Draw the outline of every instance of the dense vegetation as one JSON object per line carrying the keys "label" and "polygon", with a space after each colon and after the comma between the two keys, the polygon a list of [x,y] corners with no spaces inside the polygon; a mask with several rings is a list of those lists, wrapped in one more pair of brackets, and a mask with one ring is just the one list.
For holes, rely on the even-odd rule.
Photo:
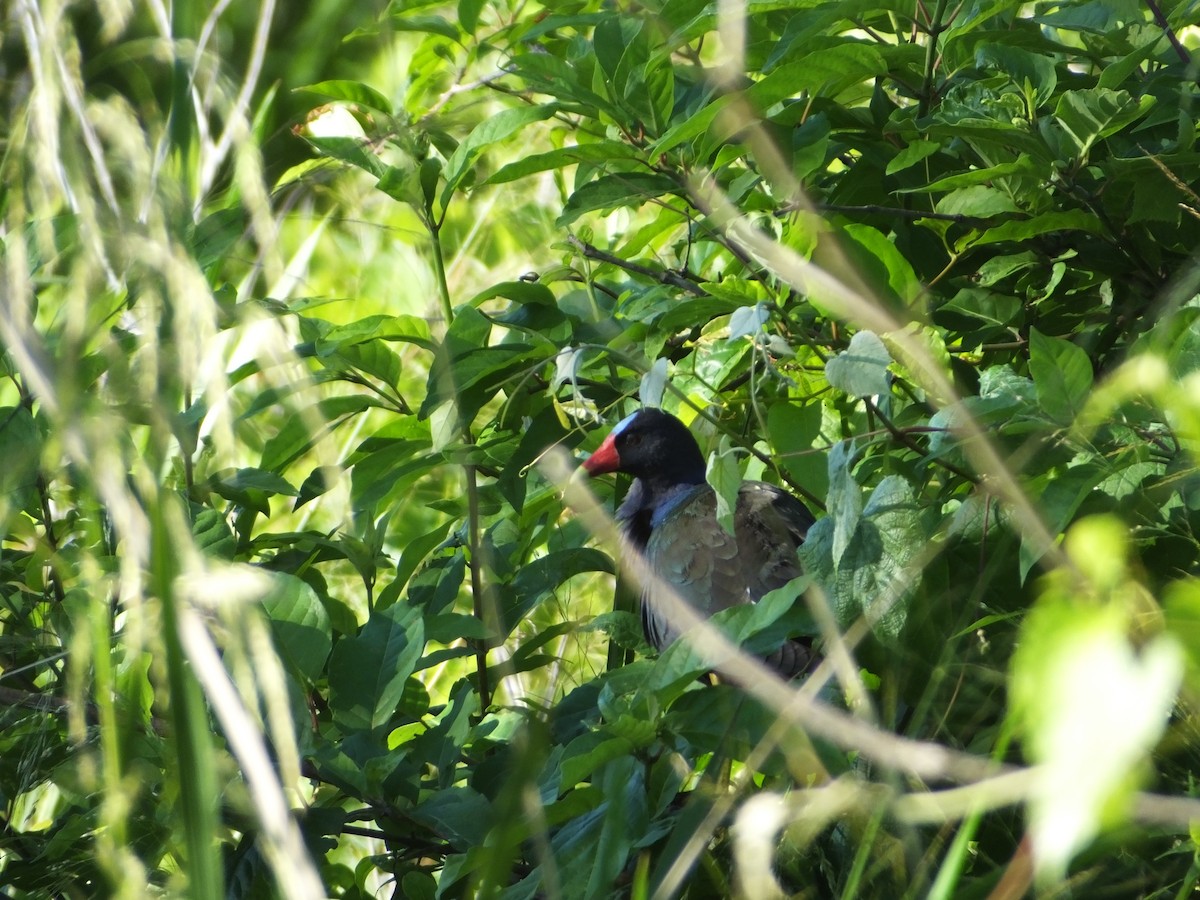
{"label": "dense vegetation", "polygon": [[[904,2],[397,2],[367,14],[360,5],[18,3],[0,39],[3,285],[0,289],[0,894],[4,897],[846,897],[1186,897],[1199,884],[1196,701],[1200,687],[1200,295],[1195,6],[1132,0]],[[807,578],[656,656],[643,643],[629,585],[618,586],[609,508],[627,485],[572,480],[572,460],[641,402],[675,410],[703,441],[712,485],[727,496],[746,475],[787,485],[821,516],[802,552]],[[804,685],[787,685],[716,646],[720,634],[753,651],[793,634],[817,635],[827,661]]]}

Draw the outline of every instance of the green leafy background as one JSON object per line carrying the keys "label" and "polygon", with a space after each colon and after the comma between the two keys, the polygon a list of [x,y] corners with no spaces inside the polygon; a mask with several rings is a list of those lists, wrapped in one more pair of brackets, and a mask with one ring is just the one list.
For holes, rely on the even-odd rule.
{"label": "green leafy background", "polygon": [[[846,897],[1184,897],[1198,885],[1195,691],[1200,687],[1200,344],[1194,7],[1102,0],[1061,3],[651,2],[644,4],[463,2],[368,5],[16,4],[1,42],[0,302],[0,892],[5,897]],[[820,516],[801,552],[807,578],[655,655],[644,642],[607,513],[628,485],[573,480],[572,464],[639,403],[665,405],[693,427],[718,490],[748,476],[786,485]],[[803,685],[779,683],[721,638],[757,652],[797,633],[817,636],[827,660]]]}

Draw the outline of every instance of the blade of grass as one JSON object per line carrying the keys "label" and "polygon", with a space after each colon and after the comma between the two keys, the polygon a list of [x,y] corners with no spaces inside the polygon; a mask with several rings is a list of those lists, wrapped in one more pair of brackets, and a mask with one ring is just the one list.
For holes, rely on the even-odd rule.
{"label": "blade of grass", "polygon": [[173,742],[178,766],[189,883],[189,896],[198,900],[218,900],[222,897],[223,869],[215,844],[218,822],[216,811],[217,787],[210,726],[200,686],[187,663],[180,635],[180,617],[173,583],[178,570],[173,529],[169,524],[177,510],[168,508],[169,499],[161,493],[151,504],[151,549],[150,572],[152,590],[161,603]]}

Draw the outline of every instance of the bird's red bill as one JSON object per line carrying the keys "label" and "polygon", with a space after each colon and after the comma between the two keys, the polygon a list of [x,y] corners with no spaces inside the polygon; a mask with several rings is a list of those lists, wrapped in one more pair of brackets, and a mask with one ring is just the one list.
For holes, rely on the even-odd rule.
{"label": "bird's red bill", "polygon": [[615,433],[610,433],[595,452],[583,463],[583,467],[590,477],[613,472],[618,470],[620,466],[620,459],[615,444]]}

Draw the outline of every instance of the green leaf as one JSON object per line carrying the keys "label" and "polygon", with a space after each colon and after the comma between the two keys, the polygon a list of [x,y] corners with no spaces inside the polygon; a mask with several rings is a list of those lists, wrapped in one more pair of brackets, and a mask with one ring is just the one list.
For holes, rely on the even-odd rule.
{"label": "green leaf", "polygon": [[953,191],[974,186],[990,186],[1002,179],[1017,176],[1038,176],[1041,170],[1036,162],[1027,153],[1022,153],[1017,159],[987,167],[975,168],[945,176],[925,185],[900,190],[899,193],[935,193],[943,191]]}
{"label": "green leaf", "polygon": [[437,35],[453,41],[458,41],[462,35],[459,27],[440,15],[415,14],[404,4],[398,11],[393,12],[388,21],[388,27],[398,31],[419,32]]}
{"label": "green leaf", "polygon": [[459,0],[457,9],[458,15],[458,23],[465,33],[473,35],[477,27],[480,14],[485,5],[486,0]]}
{"label": "green leaf", "polygon": [[42,441],[33,417],[24,406],[0,408],[0,457],[5,462],[0,469],[0,495],[3,499],[5,515],[23,510],[33,500],[42,446]]}
{"label": "green leaf", "polygon": [[917,164],[938,152],[942,146],[939,142],[924,140],[917,140],[909,143],[904,147],[889,161],[885,169],[886,175],[891,175],[911,167]]}
{"label": "green leaf", "polygon": [[534,346],[525,343],[511,342],[488,346],[493,322],[480,311],[469,305],[459,308],[430,369],[425,397],[418,415],[420,419],[426,419],[439,407],[448,401],[456,401],[459,422],[469,421],[480,406],[489,400],[516,373],[535,369],[539,360],[549,359],[556,350],[548,341]]}
{"label": "green leaf", "polygon": [[669,364],[666,358],[659,357],[643,375],[640,381],[638,394],[639,400],[643,406],[656,407],[661,406],[664,394],[669,377]]}
{"label": "green leaf", "polygon": [[740,307],[731,314],[729,322],[729,336],[731,340],[747,336],[756,337],[762,332],[769,319],[770,313],[765,303]]}
{"label": "green leaf", "polygon": [[628,71],[622,71],[622,65],[628,57],[637,54],[644,57],[644,49],[638,46],[638,39],[645,23],[641,19],[630,16],[613,15],[604,17],[594,28],[592,45],[598,65],[603,71],[613,93],[620,97],[624,92],[624,77],[628,77]]}
{"label": "green leaf", "polygon": [[1057,74],[1053,57],[1016,47],[997,43],[980,44],[976,51],[975,64],[982,70],[1003,71],[1018,89],[1031,94],[1035,108],[1048,101],[1053,95],[1057,86]]}
{"label": "green leaf", "polygon": [[512,73],[563,102],[573,101],[584,115],[596,116],[600,111],[617,118],[621,112],[608,100],[590,89],[590,77],[586,77],[579,67],[552,54],[538,52],[520,54],[514,57],[510,66]]}
{"label": "green leaf", "polygon": [[979,236],[966,242],[972,246],[981,246],[1006,241],[1021,242],[1040,235],[1059,232],[1078,231],[1095,234],[1103,234],[1105,230],[1098,217],[1094,214],[1080,210],[1070,210],[1041,214],[1028,219],[1014,219],[988,229]]}
{"label": "green leaf", "polygon": [[398,385],[402,371],[400,357],[380,340],[373,340],[356,343],[345,343],[335,352],[327,355],[331,369],[336,368],[336,363],[340,362],[353,369],[364,374],[373,376],[386,385],[393,388]]}
{"label": "green leaf", "polygon": [[887,395],[890,391],[888,367],[892,362],[892,358],[882,340],[871,331],[860,331],[853,335],[848,348],[829,360],[824,371],[830,385],[856,398],[878,395]]}
{"label": "green leaf", "polygon": [[1035,328],[1030,328],[1030,370],[1037,392],[1039,403],[1048,416],[1061,424],[1070,424],[1081,410],[1093,383],[1093,374],[1091,361],[1083,350],[1066,340],[1045,335]]}
{"label": "green leaf", "polygon": [[316,428],[308,415],[292,415],[287,418],[278,432],[264,444],[259,468],[269,472],[281,472],[296,459],[314,445],[317,437],[322,431],[320,424],[325,422],[326,430],[343,419],[372,408],[376,404],[371,398],[363,395],[351,395],[319,401],[315,412]]}
{"label": "green leaf", "polygon": [[1118,88],[1128,80],[1141,66],[1148,59],[1154,55],[1159,43],[1158,39],[1150,39],[1141,47],[1128,54],[1116,62],[1109,62],[1100,74],[1097,84],[1099,88],[1114,90]]}
{"label": "green leaf", "polygon": [[561,765],[560,790],[564,791],[569,790],[587,779],[598,769],[605,764],[622,756],[629,755],[634,749],[634,745],[627,737],[621,736],[614,737],[602,732],[588,732],[573,740],[565,749]]}
{"label": "green leaf", "polygon": [[716,500],[716,516],[719,523],[729,534],[733,535],[733,518],[743,477],[728,436],[723,434],[718,450],[708,457],[706,472],[706,479],[715,492]]}
{"label": "green leaf", "polygon": [[192,526],[192,533],[198,549],[211,557],[232,560],[237,548],[237,540],[224,515],[212,508],[206,507],[198,510],[195,515]]}
{"label": "green leaf", "polygon": [[546,285],[536,282],[520,281],[498,283],[474,296],[469,302],[469,306],[476,307],[488,300],[499,298],[508,299],[522,305],[556,306],[556,299],[553,292]]}
{"label": "green leaf", "polygon": [[450,606],[457,598],[464,579],[466,568],[465,556],[460,549],[448,556],[434,556],[427,563],[425,567],[410,580],[407,592],[407,602],[413,606],[420,607],[426,615],[436,615]]}
{"label": "green leaf", "polygon": [[1156,101],[1152,95],[1143,95],[1136,99],[1124,91],[1115,91],[1104,88],[1065,91],[1060,97],[1054,114],[1057,121],[1070,141],[1077,156],[1086,159],[1094,143],[1120,130],[1145,115]]}
{"label": "green leaf", "polygon": [[[843,536],[846,529],[835,519],[831,476],[830,515],[818,520],[809,531],[800,553],[805,570],[825,586],[840,625],[845,628],[861,616],[865,617],[875,634],[885,641],[894,642],[901,636],[908,617],[908,608],[922,574],[913,565],[928,545],[929,526],[909,484],[898,476],[884,476],[872,494],[847,541]],[[847,522],[853,519],[844,514],[840,517]]]}
{"label": "green leaf", "polygon": [[887,62],[878,50],[866,43],[844,42],[831,47],[806,50],[799,59],[777,66],[764,78],[746,91],[746,97],[757,110],[767,110],[776,103],[802,93],[833,97],[850,87],[887,71]]}
{"label": "green leaf", "polygon": [[361,457],[357,453],[351,471],[351,500],[355,510],[371,510],[398,488],[411,482],[413,477],[427,472],[444,462],[444,455],[433,449],[428,437],[409,438],[400,436],[392,437],[386,431],[363,443]]}
{"label": "green leaf", "polygon": [[338,466],[317,466],[309,475],[300,486],[293,510],[299,509],[303,505],[327,492],[340,482],[343,470]]}
{"label": "green leaf", "polygon": [[854,456],[853,442],[840,441],[831,448],[828,455],[828,474],[829,492],[827,502],[827,527],[832,527],[831,544],[831,565],[836,569],[859,525],[863,507],[862,490],[852,475],[851,466]]}
{"label": "green leaf", "polygon": [[447,644],[460,640],[479,640],[491,637],[484,623],[472,615],[450,612],[429,617],[426,622],[426,640]]}
{"label": "green leaf", "polygon": [[951,312],[976,319],[986,324],[999,328],[1014,330],[1021,325],[1022,302],[1011,295],[978,288],[963,288],[950,301],[940,308],[939,312]]}
{"label": "green leaf", "polygon": [[311,145],[323,155],[363,170],[378,179],[384,176],[387,168],[372,150],[369,142],[363,138],[347,136],[309,136],[307,139]]}
{"label": "green leaf", "polygon": [[568,146],[541,153],[528,155],[504,166],[485,180],[485,184],[509,183],[543,171],[558,169],[581,163],[608,164],[622,160],[633,161],[638,158],[628,143],[610,140],[602,140],[594,142]]}
{"label": "green leaf", "polygon": [[402,550],[394,578],[385,589],[381,591],[377,599],[377,606],[381,608],[389,605],[397,600],[411,577],[432,551],[444,542],[451,527],[454,523],[450,520],[446,520],[427,533],[409,539]]}
{"label": "green leaf", "polygon": [[557,222],[558,227],[566,227],[585,213],[595,211],[609,212],[618,208],[639,205],[646,200],[656,198],[666,194],[677,194],[680,190],[680,184],[673,178],[655,173],[631,172],[603,176],[580,187],[571,196]]}
{"label": "green leaf", "polygon": [[[1066,529],[1083,503],[1108,473],[1095,463],[1075,466],[1064,471],[1053,469],[1033,480],[1027,489],[1039,500],[1039,508],[1045,520],[1052,540]],[[1022,533],[1018,569],[1022,582],[1027,577],[1029,570],[1049,551],[1049,546],[1036,542],[1026,533]]]}
{"label": "green leaf", "polygon": [[374,340],[399,341],[413,343],[426,349],[433,349],[428,322],[420,317],[411,315],[387,315],[379,314],[356,320],[348,324],[335,326],[327,330],[322,338],[314,343],[318,357],[324,356],[348,346]]}
{"label": "green leaf", "polygon": [[531,123],[544,120],[555,114],[559,107],[554,103],[535,106],[523,106],[505,110],[484,120],[460,144],[447,163],[443,175],[445,182],[441,197],[443,207],[447,205],[464,178],[481,154],[491,145],[504,140]]}
{"label": "green leaf", "polygon": [[462,679],[452,690],[449,702],[432,727],[416,740],[426,759],[433,766],[438,786],[443,790],[450,788],[460,777],[458,766],[471,731],[471,723],[479,708],[479,695],[468,681]]}
{"label": "green leaf", "polygon": [[1011,197],[1006,193],[994,188],[980,185],[953,190],[938,201],[935,207],[936,212],[943,215],[957,215],[972,218],[986,218],[1018,212],[1018,208]]}
{"label": "green leaf", "polygon": [[310,684],[321,678],[333,641],[331,620],[324,606],[311,586],[301,579],[286,573],[273,572],[271,576],[273,584],[272,590],[262,601],[283,659]]}
{"label": "green leaf", "polygon": [[296,91],[307,91],[334,100],[350,102],[366,108],[382,112],[390,116],[393,112],[391,104],[387,97],[378,91],[363,83],[350,80],[327,80],[295,88]]}
{"label": "green leaf", "polygon": [[298,496],[298,490],[280,476],[264,469],[248,467],[236,470],[231,474],[225,474],[213,480],[214,488],[236,493],[251,490],[258,490],[268,494],[291,496]]}
{"label": "green leaf", "polygon": [[614,573],[613,561],[606,554],[592,548],[576,547],[568,549],[554,551],[533,560],[519,569],[511,585],[512,589],[501,611],[504,632],[508,633],[520,623],[534,607],[561,585],[574,576],[587,572]]}
{"label": "green leaf", "polygon": [[[426,824],[458,850],[466,850],[484,843],[493,824],[492,801],[469,786],[458,785],[438,790],[409,813],[417,822]],[[405,893],[406,898],[412,895]]]}
{"label": "green leaf", "polygon": [[1131,800],[1136,774],[1163,733],[1182,675],[1182,653],[1170,636],[1155,637],[1135,649],[1126,635],[1129,624],[1121,606],[1077,602],[1063,572],[1047,592],[1025,620],[1012,664],[1011,685],[1014,721],[1020,724],[1029,761],[1039,765],[1029,805],[1030,833],[1039,869],[1048,877],[1062,878],[1073,856],[1105,827],[1118,823]]}
{"label": "green leaf", "polygon": [[798,483],[818,497],[824,497],[828,489],[829,477],[827,461],[823,450],[819,452],[815,449],[821,429],[822,409],[820,404],[814,403],[798,406],[790,402],[782,401],[772,405],[768,412],[767,422],[773,459]]}
{"label": "green leaf", "polygon": [[414,670],[424,648],[424,622],[418,609],[402,604],[396,604],[374,612],[358,635],[344,638],[335,645],[329,664],[330,706],[337,721],[349,729],[377,729],[388,723],[403,694],[405,683]]}

